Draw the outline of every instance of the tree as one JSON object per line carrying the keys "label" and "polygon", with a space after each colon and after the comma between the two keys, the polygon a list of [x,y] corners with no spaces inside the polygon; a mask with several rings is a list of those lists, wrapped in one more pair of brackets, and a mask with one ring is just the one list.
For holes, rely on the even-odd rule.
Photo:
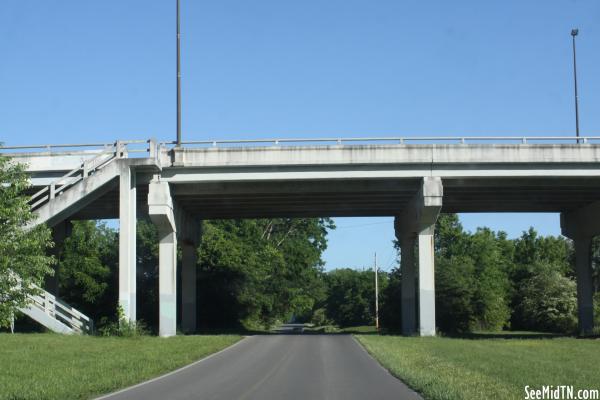
{"label": "tree", "polygon": [[277,320],[289,318],[293,315],[308,317],[317,303],[324,295],[321,254],[326,247],[326,234],[332,223],[327,219],[279,219],[235,220],[204,221],[202,243],[199,249],[199,270],[198,283],[200,323],[206,326],[225,328],[244,326],[248,327],[269,326]]}
{"label": "tree", "polygon": [[[329,319],[338,325],[343,327],[365,325],[373,325],[375,313],[374,306],[375,295],[374,276],[374,272],[370,270],[364,270],[360,271],[352,269],[347,268],[333,270],[326,274],[325,278],[327,285],[326,312]],[[378,276],[380,287],[382,292],[386,292],[387,282],[387,274],[380,272]]]}
{"label": "tree", "polygon": [[60,297],[76,308],[95,319],[112,316],[115,312],[115,306],[109,297],[113,275],[116,279],[116,267],[118,243],[117,233],[104,224],[93,221],[74,221],[72,232],[59,247],[58,255],[59,269],[58,276]]}
{"label": "tree", "polygon": [[35,220],[35,215],[31,212],[26,191],[30,185],[23,165],[12,162],[9,158],[0,155],[0,326],[9,326],[15,312],[28,303],[28,296],[40,293],[32,285],[41,285],[46,275],[52,274],[51,265],[54,259],[46,254],[46,250],[52,246],[50,230],[44,225],[39,225],[29,230],[28,224]]}
{"label": "tree", "polygon": [[575,330],[577,323],[577,309],[576,284],[573,279],[561,275],[556,269],[545,266],[539,266],[540,272],[523,282],[521,289],[522,300],[520,307],[524,320],[524,325],[526,329],[569,333]]}
{"label": "tree", "polygon": [[507,323],[510,316],[509,301],[509,283],[505,270],[512,260],[502,258],[503,252],[500,247],[495,233],[487,228],[479,228],[476,233],[469,236],[468,254],[474,264],[475,291],[473,297],[474,319],[474,328],[493,331],[502,329]]}
{"label": "tree", "polygon": [[380,291],[380,318],[381,326],[390,331],[400,331],[402,326],[402,317],[401,310],[402,300],[401,283],[402,276],[400,268],[395,268],[389,273],[387,286]]}
{"label": "tree", "polygon": [[[522,305],[525,300],[524,288],[528,287],[537,275],[547,275],[539,278],[539,280],[549,279],[547,276],[552,270],[562,277],[573,278],[574,274],[573,264],[574,260],[572,242],[561,237],[539,237],[535,229],[531,228],[527,231],[523,232],[522,236],[514,241],[514,257],[512,265],[508,270],[508,274],[511,284],[511,300],[510,305],[512,310],[511,321],[511,329],[535,329],[540,320],[536,319],[537,323],[531,323],[531,313],[525,315]],[[545,322],[542,326],[549,326]]]}
{"label": "tree", "polygon": [[470,331],[475,324],[476,320],[475,311],[473,306],[475,294],[477,288],[475,276],[475,266],[471,257],[458,256],[454,256],[450,258],[440,258],[437,262],[435,273],[436,295],[436,322],[440,330],[449,333],[465,332]]}

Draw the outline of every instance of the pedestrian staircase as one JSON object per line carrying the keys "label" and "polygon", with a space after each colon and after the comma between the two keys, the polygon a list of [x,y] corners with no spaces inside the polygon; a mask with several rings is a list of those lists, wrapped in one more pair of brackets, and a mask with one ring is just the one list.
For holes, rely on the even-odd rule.
{"label": "pedestrian staircase", "polygon": [[79,166],[53,181],[31,196],[30,201],[31,208],[37,215],[37,219],[31,223],[31,227],[43,223],[52,226],[65,219],[71,214],[100,197],[112,188],[109,184],[114,181],[119,175],[118,165],[114,161],[118,159],[127,157],[126,145],[121,142],[117,142],[111,146],[107,146],[92,158],[84,160]]}
{"label": "pedestrian staircase", "polygon": [[20,308],[20,311],[42,325],[55,332],[65,334],[81,334],[85,333],[90,334],[94,331],[93,323],[92,319],[56,297],[50,293],[38,287],[35,287],[40,291],[40,295],[35,295],[29,296],[30,303],[25,307]]}
{"label": "pedestrian staircase", "polygon": [[[29,203],[37,218],[30,224],[28,228],[44,223],[51,227],[64,220],[74,213],[108,192],[120,174],[119,165],[116,160],[128,157],[127,144],[149,143],[146,150],[133,150],[137,152],[149,152],[151,157],[155,155],[156,145],[154,141],[149,141],[134,141],[122,142],[118,141],[110,145],[106,145],[96,154],[92,157],[84,160],[79,166],[53,181],[31,196]],[[50,293],[36,286],[40,294],[29,296],[30,303],[19,310],[52,331],[65,334],[72,334],[93,333],[93,320]]]}

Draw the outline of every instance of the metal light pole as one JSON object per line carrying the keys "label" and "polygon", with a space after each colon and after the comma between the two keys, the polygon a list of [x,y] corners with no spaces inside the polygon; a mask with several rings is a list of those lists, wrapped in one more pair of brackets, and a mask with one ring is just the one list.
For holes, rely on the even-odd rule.
{"label": "metal light pole", "polygon": [[578,34],[578,29],[572,29],[571,34],[572,38],[573,60],[574,82],[575,106],[575,111],[576,131],[577,143],[579,143],[579,124],[578,101],[578,94],[577,79],[576,56],[576,49],[575,38]]}
{"label": "metal light pole", "polygon": [[374,265],[375,279],[375,318],[376,330],[379,331],[379,312],[378,293],[378,274],[377,259],[377,255],[375,251]]}
{"label": "metal light pole", "polygon": [[181,133],[181,81],[180,58],[180,0],[176,0],[176,52],[177,84],[176,82],[177,90],[177,112],[177,134],[176,143],[178,147],[181,146],[181,140],[182,142]]}

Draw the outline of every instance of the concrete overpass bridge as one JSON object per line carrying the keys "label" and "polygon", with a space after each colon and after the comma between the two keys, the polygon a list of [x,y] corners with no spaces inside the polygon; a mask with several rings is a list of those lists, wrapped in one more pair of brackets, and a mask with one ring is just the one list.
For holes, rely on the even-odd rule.
{"label": "concrete overpass bridge", "polygon": [[196,326],[196,248],[201,235],[201,220],[216,218],[363,216],[394,216],[396,236],[401,244],[402,294],[402,320],[404,334],[435,335],[435,303],[433,241],[434,226],[440,212],[557,212],[561,214],[561,232],[575,242],[580,333],[588,333],[593,327],[591,239],[600,232],[600,137],[581,138],[537,137],[422,138],[302,139],[185,142],[181,147],[152,140],[121,142],[110,144],[3,147],[0,152],[27,164],[33,186],[31,205],[38,215],[37,223],[46,223],[54,229],[56,241],[64,237],[68,220],[118,218],[120,222],[119,253],[119,301],[129,319],[136,320],[136,218],[148,215],[159,229],[159,268],[160,336],[170,336],[176,333],[177,247],[179,243],[183,251],[181,270],[182,310],[182,330],[193,331]]}

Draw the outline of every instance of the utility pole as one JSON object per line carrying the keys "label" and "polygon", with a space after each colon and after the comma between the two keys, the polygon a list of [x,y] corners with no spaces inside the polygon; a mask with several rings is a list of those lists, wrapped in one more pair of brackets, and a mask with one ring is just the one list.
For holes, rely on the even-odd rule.
{"label": "utility pole", "polygon": [[374,263],[375,281],[375,320],[376,330],[379,331],[379,311],[378,292],[378,274],[377,259],[377,255],[375,251]]}
{"label": "utility pole", "polygon": [[177,90],[177,101],[176,99],[177,105],[176,117],[177,121],[177,131],[176,144],[179,148],[182,142],[181,133],[181,80],[180,57],[180,0],[176,0],[176,54],[177,84],[176,82]]}
{"label": "utility pole", "polygon": [[575,106],[576,133],[577,140],[575,141],[579,144],[579,124],[578,101],[578,94],[577,79],[576,56],[576,51],[575,38],[578,34],[578,29],[572,29],[571,33],[572,39],[573,60],[574,82]]}

